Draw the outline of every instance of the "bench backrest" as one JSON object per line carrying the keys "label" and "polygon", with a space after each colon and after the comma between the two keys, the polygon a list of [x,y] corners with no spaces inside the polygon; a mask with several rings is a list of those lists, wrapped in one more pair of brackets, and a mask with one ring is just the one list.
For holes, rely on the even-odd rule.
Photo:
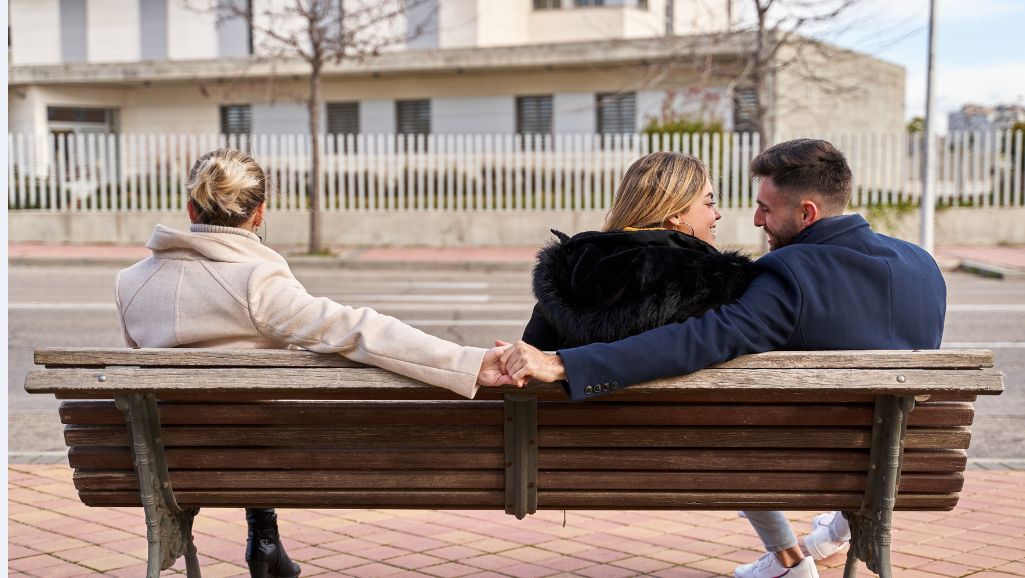
{"label": "bench backrest", "polygon": [[976,395],[1000,393],[1003,381],[988,351],[895,352],[778,352],[745,357],[689,376],[639,385],[588,403],[568,403],[559,386],[536,384],[524,390],[482,390],[479,400],[454,400],[449,392],[332,356],[284,351],[147,350],[78,350],[37,351],[37,362],[47,366],[30,374],[25,388],[66,399],[60,410],[76,485],[86,505],[140,505],[124,415],[110,400],[117,392],[153,392],[160,401],[161,436],[175,497],[182,506],[227,507],[250,506],[508,509],[508,409],[501,400],[506,393],[536,394],[536,500],[538,508],[623,509],[853,509],[861,505],[865,489],[875,400],[880,395],[914,395],[920,400],[909,419],[897,509],[950,509],[956,504],[964,470]]}

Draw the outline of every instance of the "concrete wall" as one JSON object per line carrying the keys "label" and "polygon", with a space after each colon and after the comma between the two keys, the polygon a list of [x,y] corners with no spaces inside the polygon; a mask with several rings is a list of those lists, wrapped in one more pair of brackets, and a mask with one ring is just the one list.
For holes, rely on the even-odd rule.
{"label": "concrete wall", "polygon": [[61,62],[60,25],[60,0],[10,0],[8,5],[11,28],[11,49],[10,56],[12,65],[47,64],[55,64]]}
{"label": "concrete wall", "polygon": [[218,38],[216,28],[216,20],[214,14],[189,8],[182,0],[168,0],[168,58],[172,60],[205,59],[217,57],[218,49]]}
{"label": "concrete wall", "polygon": [[[278,102],[270,104],[252,104],[252,134],[309,134],[309,122],[306,104],[302,102]],[[325,113],[322,109],[320,120],[323,126]]]}
{"label": "concrete wall", "polygon": [[479,0],[443,0],[439,8],[439,30],[438,47],[443,48],[455,48],[476,46],[478,37],[477,14]]}
{"label": "concrete wall", "polygon": [[595,94],[591,92],[568,92],[553,94],[553,132],[558,133],[578,133],[595,134],[597,127],[597,122],[595,110]]}
{"label": "concrete wall", "polygon": [[476,46],[503,46],[527,44],[535,41],[532,36],[531,29],[532,24],[530,3],[526,1],[510,1],[478,0],[476,9],[477,29],[477,35]]}
{"label": "concrete wall", "polygon": [[373,134],[390,134],[395,133],[396,129],[395,101],[390,99],[376,99],[374,100],[367,100],[360,102],[360,125],[362,133]]}
{"label": "concrete wall", "polygon": [[[800,66],[791,66],[777,75],[777,88],[776,134],[781,138],[818,134],[834,130],[876,132],[904,130],[905,74],[903,67],[853,52],[822,46],[805,48],[802,59],[817,74],[829,79],[827,82],[811,80],[799,72]],[[781,58],[791,58],[791,54],[784,53]]]}
{"label": "concrete wall", "polygon": [[493,96],[491,97],[449,97],[433,99],[431,103],[431,120],[432,132],[438,134],[506,134],[515,132],[515,99],[510,96]]}
{"label": "concrete wall", "polygon": [[[324,243],[335,246],[538,246],[552,238],[549,228],[555,228],[570,234],[599,228],[604,218],[604,211],[553,212],[541,211],[507,212],[368,212],[324,213]],[[156,223],[179,228],[188,226],[184,213],[80,214],[75,215],[12,210],[8,215],[9,242],[86,243],[144,244]],[[1025,208],[983,209],[946,209],[937,213],[936,244],[972,244],[1025,243]],[[751,209],[725,209],[719,225],[719,246],[756,247],[760,241],[760,230],[753,227]],[[268,212],[268,241],[271,245],[303,245],[307,240],[308,216],[304,213]],[[868,214],[876,230],[911,241],[917,240],[918,232],[917,213],[901,215]]]}
{"label": "concrete wall", "polygon": [[140,60],[140,15],[138,2],[127,2],[123,0],[87,0],[87,22],[88,28],[86,34],[88,49],[88,61],[93,62],[113,62],[136,61]]}

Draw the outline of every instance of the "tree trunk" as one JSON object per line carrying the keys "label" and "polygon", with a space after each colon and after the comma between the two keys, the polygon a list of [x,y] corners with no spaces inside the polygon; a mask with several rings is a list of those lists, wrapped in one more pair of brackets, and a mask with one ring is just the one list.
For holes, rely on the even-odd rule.
{"label": "tree trunk", "polygon": [[768,101],[767,101],[770,90],[768,84],[772,62],[769,55],[774,47],[769,45],[777,40],[772,32],[767,29],[766,19],[769,6],[761,4],[761,0],[755,0],[758,19],[758,25],[756,41],[756,50],[752,78],[756,93],[756,100],[755,113],[759,139],[759,152],[763,151],[771,145],[772,135]]}
{"label": "tree trunk", "polygon": [[310,162],[309,191],[310,222],[309,253],[314,254],[319,253],[323,250],[321,229],[322,221],[321,204],[321,179],[319,138],[320,134],[319,125],[321,94],[321,68],[320,64],[314,64],[311,68],[309,97],[307,102],[308,108],[309,128]]}

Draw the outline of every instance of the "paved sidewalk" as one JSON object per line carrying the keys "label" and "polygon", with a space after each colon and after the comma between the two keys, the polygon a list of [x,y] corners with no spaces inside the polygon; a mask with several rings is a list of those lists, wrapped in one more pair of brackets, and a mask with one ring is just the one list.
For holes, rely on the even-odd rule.
{"label": "paved sidewalk", "polygon": [[[747,523],[732,512],[567,512],[547,511],[520,521],[499,512],[341,510],[289,510],[280,510],[280,522],[290,554],[303,564],[303,576],[415,576],[460,577],[507,576],[529,578],[550,576],[623,577],[629,576],[690,577],[729,575],[737,564],[757,558],[759,544]],[[58,577],[91,576],[144,576],[146,544],[141,508],[87,508],[78,502],[67,465],[10,465],[9,470],[9,570],[11,576]],[[972,577],[995,578],[1025,575],[1025,471],[969,471],[959,506],[952,512],[896,512],[893,561],[896,575],[906,578]],[[204,578],[247,576],[242,555],[246,528],[241,510],[207,509],[196,519],[195,532]],[[843,556],[835,556],[819,566],[823,578],[841,577]],[[797,529],[806,528],[813,513],[792,516]],[[164,575],[185,572],[181,561]],[[859,576],[870,576],[862,565]]]}

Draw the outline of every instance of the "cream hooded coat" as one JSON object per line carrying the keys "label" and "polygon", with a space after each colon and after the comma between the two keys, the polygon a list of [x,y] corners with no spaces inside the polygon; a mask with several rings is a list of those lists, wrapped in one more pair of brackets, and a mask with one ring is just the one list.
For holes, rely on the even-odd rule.
{"label": "cream hooded coat", "polygon": [[192,225],[189,232],[180,232],[158,224],[147,244],[153,255],[118,273],[116,299],[126,343],[132,347],[183,347],[232,349],[301,347],[319,353],[338,353],[353,361],[373,365],[473,398],[477,390],[476,378],[483,360],[485,349],[461,346],[435,337],[368,308],[353,308],[310,295],[292,274],[283,256],[262,245],[258,236],[242,229],[207,225]]}

